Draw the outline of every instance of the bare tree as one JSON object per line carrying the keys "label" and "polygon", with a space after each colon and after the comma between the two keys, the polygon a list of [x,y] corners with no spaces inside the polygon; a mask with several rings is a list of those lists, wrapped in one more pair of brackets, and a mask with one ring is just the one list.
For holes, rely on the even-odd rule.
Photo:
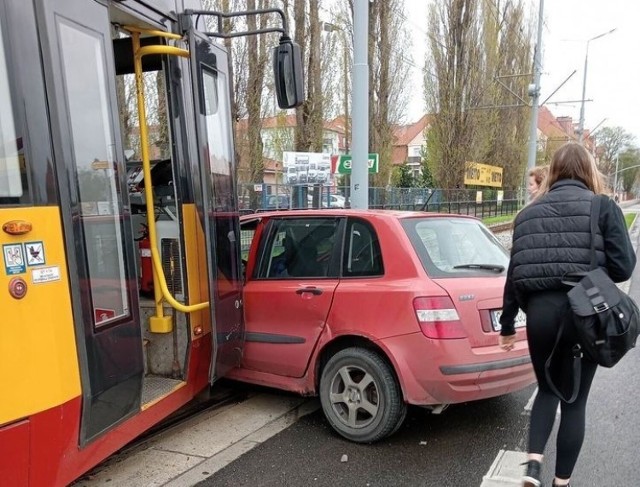
{"label": "bare tree", "polygon": [[[369,67],[369,150],[380,155],[379,173],[372,178],[374,186],[386,186],[390,181],[393,146],[393,137],[392,126],[402,120],[408,99],[406,90],[411,60],[406,58],[404,52],[410,44],[404,11],[404,3],[400,0],[388,0],[383,2],[372,2],[369,7],[368,63]],[[348,1],[348,30],[353,36],[353,0]]]}
{"label": "bare tree", "polygon": [[604,127],[599,131],[597,139],[597,150],[599,154],[599,170],[606,175],[612,175],[615,173],[616,159],[617,156],[631,147],[633,140],[633,136],[622,127]]}
{"label": "bare tree", "polygon": [[526,143],[528,135],[528,100],[526,92],[531,69],[531,23],[526,19],[523,0],[487,0],[480,2],[465,0],[448,0],[432,5],[429,12],[428,37],[431,50],[425,66],[425,97],[430,111],[435,114],[428,140],[427,161],[440,185],[447,188],[462,187],[466,162],[480,162],[503,167],[503,186],[515,188],[521,185],[526,164]]}
{"label": "bare tree", "polygon": [[478,3],[474,0],[444,0],[431,5],[429,10],[428,27],[429,42],[431,50],[430,57],[425,64],[425,94],[427,105],[432,113],[436,114],[431,125],[428,149],[429,166],[435,169],[435,176],[440,185],[446,188],[461,187],[464,179],[465,165],[476,130],[473,112],[470,108],[477,106],[482,94],[482,76],[481,65],[483,57],[478,12]]}
{"label": "bare tree", "polygon": [[[262,125],[262,93],[264,84],[265,70],[264,60],[265,56],[265,45],[263,40],[257,36],[249,36],[247,40],[248,56],[248,70],[246,104],[248,116],[247,137],[248,149],[247,154],[250,170],[250,178],[253,183],[262,182],[264,170],[263,155],[263,143],[261,135]],[[264,7],[264,0],[247,0],[247,10],[253,10]],[[250,14],[247,18],[247,28],[252,31],[257,30],[257,17]],[[264,17],[259,20],[264,23]]]}
{"label": "bare tree", "polygon": [[[306,98],[303,104],[296,109],[297,123],[295,141],[295,150],[300,151],[322,151],[324,117],[321,72],[320,39],[319,4],[319,0],[299,0],[294,2],[295,38],[299,44],[305,60],[306,76]],[[307,4],[309,21],[306,21],[307,11]]]}
{"label": "bare tree", "polygon": [[484,95],[476,113],[477,132],[470,158],[476,161],[503,167],[503,187],[514,188],[521,186],[526,165],[526,151],[528,135],[529,110],[527,92],[527,86],[532,66],[530,40],[533,26],[525,19],[523,0],[502,2],[496,0],[485,0],[482,5],[482,35],[485,58],[483,70]]}
{"label": "bare tree", "polygon": [[625,192],[631,192],[637,182],[638,176],[640,172],[640,150],[636,147],[630,146],[622,152],[619,157],[619,170],[626,169],[619,174],[618,180],[622,180],[622,186]]}

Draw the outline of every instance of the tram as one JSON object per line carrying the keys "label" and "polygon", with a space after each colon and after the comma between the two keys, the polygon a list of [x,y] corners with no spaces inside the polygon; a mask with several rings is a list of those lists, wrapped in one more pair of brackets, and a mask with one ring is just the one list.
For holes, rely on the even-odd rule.
{"label": "tram", "polygon": [[[0,272],[0,481],[3,486],[61,486],[69,483],[181,407],[240,362],[243,344],[243,320],[240,245],[227,52],[213,37],[248,35],[256,32],[222,33],[221,20],[225,16],[269,14],[282,22],[283,27],[265,29],[283,34],[274,50],[275,85],[280,108],[292,108],[303,102],[299,47],[288,38],[285,15],[276,9],[228,14],[202,11],[196,0],[4,0],[0,4],[0,236],[3,268]],[[218,31],[206,32],[204,17],[218,21]]]}

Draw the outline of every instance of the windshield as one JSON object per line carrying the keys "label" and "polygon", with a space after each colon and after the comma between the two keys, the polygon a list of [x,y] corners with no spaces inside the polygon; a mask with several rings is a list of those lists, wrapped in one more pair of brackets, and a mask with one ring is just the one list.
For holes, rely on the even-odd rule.
{"label": "windshield", "polygon": [[478,221],[466,218],[444,217],[416,218],[402,220],[402,224],[427,273],[432,277],[459,277],[473,275],[502,275],[508,266],[508,254],[499,242],[487,228]]}

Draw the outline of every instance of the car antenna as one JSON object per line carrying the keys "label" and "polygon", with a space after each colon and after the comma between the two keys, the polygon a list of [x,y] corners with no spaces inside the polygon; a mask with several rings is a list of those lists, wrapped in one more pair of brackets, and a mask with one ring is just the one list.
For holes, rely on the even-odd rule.
{"label": "car antenna", "polygon": [[428,208],[428,204],[431,198],[435,193],[435,190],[430,190],[430,192],[429,196],[426,201],[421,208],[420,211],[424,211]]}

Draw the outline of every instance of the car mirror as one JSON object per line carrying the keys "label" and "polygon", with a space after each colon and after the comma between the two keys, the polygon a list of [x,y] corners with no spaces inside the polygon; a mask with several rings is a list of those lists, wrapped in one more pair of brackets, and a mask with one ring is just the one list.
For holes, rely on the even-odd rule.
{"label": "car mirror", "polygon": [[294,108],[301,105],[304,100],[303,73],[300,47],[287,36],[282,36],[280,40],[280,44],[273,49],[273,62],[275,86],[276,94],[278,105],[281,109],[287,109]]}

